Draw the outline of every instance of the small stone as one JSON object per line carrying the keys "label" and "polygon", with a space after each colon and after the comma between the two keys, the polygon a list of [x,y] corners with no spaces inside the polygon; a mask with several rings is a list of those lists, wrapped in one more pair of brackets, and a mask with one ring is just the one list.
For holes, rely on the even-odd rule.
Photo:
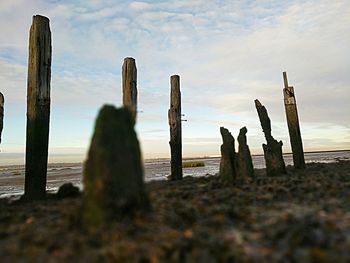
{"label": "small stone", "polygon": [[65,198],[76,197],[80,195],[80,193],[79,188],[75,186],[71,183],[65,183],[59,187],[59,189],[57,193],[57,197],[60,198]]}

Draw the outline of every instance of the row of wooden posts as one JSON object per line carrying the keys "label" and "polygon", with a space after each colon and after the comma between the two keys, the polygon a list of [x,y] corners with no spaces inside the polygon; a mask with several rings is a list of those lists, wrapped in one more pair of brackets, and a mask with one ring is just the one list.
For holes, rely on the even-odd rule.
{"label": "row of wooden posts", "polygon": [[[235,149],[234,139],[230,132],[221,126],[220,131],[223,139],[223,143],[221,149],[220,176],[225,181],[233,182],[237,180],[244,180],[245,178],[254,176],[254,172],[252,160],[249,148],[247,144],[246,136],[247,130],[244,126],[240,131],[238,138],[239,146],[237,155]],[[283,143],[274,139],[272,135],[271,122],[265,107],[256,98],[255,105],[266,140],[266,144],[263,144],[264,155],[266,167],[266,172],[268,176],[276,176],[287,173],[283,157],[282,148]],[[305,162],[297,110],[296,101],[293,87],[288,85],[287,74],[283,71],[284,87],[283,91],[284,97],[284,102],[292,150],[294,167],[297,169],[305,169]]]}
{"label": "row of wooden posts", "polygon": [[[51,36],[48,18],[36,14],[34,18],[30,29],[28,71],[27,104],[26,154],[25,175],[25,191],[24,198],[29,200],[44,199],[46,192],[50,107],[51,55],[52,57]],[[127,113],[106,107],[101,110],[95,126],[95,134],[92,141],[84,171],[84,187],[88,188],[89,183],[85,179],[89,177],[88,167],[98,166],[97,160],[104,163],[103,158],[99,160],[94,154],[93,146],[96,140],[97,133],[106,135],[105,141],[111,136],[106,130],[110,130],[112,135],[115,130],[104,126],[116,124],[114,128],[125,135],[124,130],[133,130],[137,116],[137,70],[135,60],[131,58],[125,58],[122,70],[122,80],[123,104]],[[238,138],[239,145],[237,155],[235,151],[234,138],[227,129],[220,127],[223,142],[221,153],[220,174],[222,178],[232,181],[247,176],[253,176],[254,169],[246,137],[247,130],[245,127],[241,129]],[[182,166],[181,96],[180,85],[180,78],[177,74],[170,77],[170,107],[168,113],[168,118],[170,129],[171,168],[170,180],[182,180]],[[271,134],[271,123],[265,108],[257,99],[255,104],[267,143],[263,145],[267,171],[267,175],[275,175],[285,173],[285,166],[282,155],[282,142],[274,139]],[[293,87],[288,86],[286,72],[283,73],[285,86],[284,91],[285,108],[293,153],[294,167],[304,169],[305,165],[296,104]],[[124,153],[115,153],[116,149],[123,150],[123,137],[115,146],[113,140],[109,143],[117,148],[108,150],[122,159]],[[4,98],[1,93],[0,100],[0,143],[3,124],[3,110]],[[122,127],[124,120],[129,113],[131,117],[131,127]],[[123,171],[119,168],[104,172]],[[110,116],[116,116],[113,122],[113,118],[105,123]],[[135,148],[139,147],[137,141]],[[106,157],[112,153],[106,153]]]}

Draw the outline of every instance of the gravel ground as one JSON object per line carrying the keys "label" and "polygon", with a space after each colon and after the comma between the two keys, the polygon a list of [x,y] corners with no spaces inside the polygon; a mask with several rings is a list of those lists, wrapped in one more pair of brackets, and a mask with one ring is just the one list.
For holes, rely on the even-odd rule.
{"label": "gravel ground", "polygon": [[256,170],[256,178],[238,184],[234,186],[223,185],[217,176],[187,177],[181,182],[160,181],[147,183],[153,209],[152,213],[136,215],[133,219],[126,218],[103,229],[90,233],[82,228],[80,223],[81,197],[63,199],[52,195],[45,201],[29,203],[11,202],[7,199],[0,199],[0,262],[205,262],[350,262],[350,161],[340,161],[332,164],[308,164],[306,171],[295,171],[288,166],[288,175],[277,177],[266,177],[263,170]]}

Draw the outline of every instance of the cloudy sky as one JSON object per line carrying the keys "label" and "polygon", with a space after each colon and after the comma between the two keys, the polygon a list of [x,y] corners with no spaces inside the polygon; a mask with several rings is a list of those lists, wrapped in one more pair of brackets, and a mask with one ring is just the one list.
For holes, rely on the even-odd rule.
{"label": "cloudy sky", "polygon": [[121,68],[124,57],[132,56],[136,59],[138,71],[139,109],[143,112],[138,115],[137,131],[145,158],[169,157],[167,110],[169,106],[169,77],[174,74],[181,75],[182,109],[188,121],[183,123],[183,156],[218,155],[221,142],[219,127],[224,125],[236,136],[243,125],[248,128],[248,142],[253,153],[261,153],[264,140],[253,100],[257,98],[266,106],[272,121],[272,133],[275,138],[284,142],[284,152],[290,152],[290,146],[284,110],[282,91],[283,87],[282,72],[287,71],[290,85],[295,87],[305,151],[340,149],[350,149],[350,95],[350,0],[275,1],[189,0],[166,1],[76,0],[1,0],[0,5],[0,90],[5,96],[5,121],[3,135],[3,143],[0,147],[2,153],[23,153],[25,146],[26,106],[26,88],[29,30],[33,15],[40,14],[50,18],[53,48],[51,94],[50,154],[85,154],[91,137],[95,118],[99,108],[105,103],[121,106]]}

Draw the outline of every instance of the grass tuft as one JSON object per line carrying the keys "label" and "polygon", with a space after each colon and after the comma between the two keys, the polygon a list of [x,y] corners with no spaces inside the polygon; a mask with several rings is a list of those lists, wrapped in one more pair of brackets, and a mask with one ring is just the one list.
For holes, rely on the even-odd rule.
{"label": "grass tuft", "polygon": [[190,162],[183,162],[182,166],[184,167],[182,168],[200,167],[204,167],[205,165],[205,163],[204,162],[196,161],[192,161]]}

